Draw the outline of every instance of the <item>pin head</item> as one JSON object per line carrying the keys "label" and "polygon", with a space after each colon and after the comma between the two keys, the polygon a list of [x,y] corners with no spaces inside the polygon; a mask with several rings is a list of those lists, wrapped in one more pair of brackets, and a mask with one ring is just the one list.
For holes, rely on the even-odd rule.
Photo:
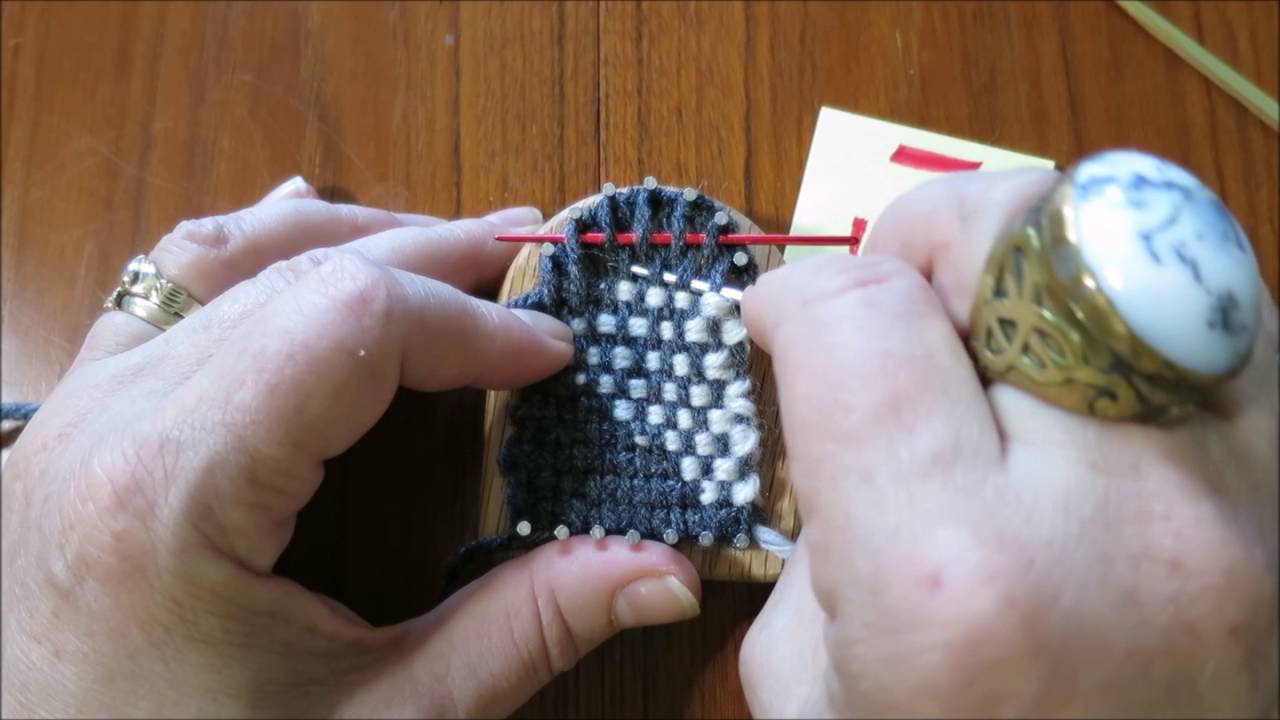
{"label": "pin head", "polygon": [[710,531],[702,531],[698,536],[698,544],[702,547],[710,547],[714,541],[714,537]]}
{"label": "pin head", "polygon": [[655,190],[658,186],[658,182],[656,178],[652,176],[646,176],[643,181],[643,185],[646,189],[651,190]]}
{"label": "pin head", "polygon": [[675,545],[678,541],[679,537],[677,532],[673,529],[669,529],[664,532],[663,537],[664,542],[670,545]]}
{"label": "pin head", "polygon": [[691,202],[697,199],[698,195],[698,191],[692,187],[688,187],[683,190],[682,197],[687,202]]}
{"label": "pin head", "polygon": [[605,530],[602,526],[598,525],[594,525],[591,529],[590,534],[594,539],[599,540],[605,537]]}
{"label": "pin head", "polygon": [[625,537],[628,544],[635,545],[639,543],[641,538],[640,534],[635,528],[627,531]]}
{"label": "pin head", "polygon": [[738,251],[734,253],[732,260],[735,266],[742,267],[746,266],[749,261],[749,257],[747,253],[742,251]]}
{"label": "pin head", "polygon": [[524,537],[530,535],[532,529],[530,522],[523,520],[517,523],[515,530],[518,535]]}
{"label": "pin head", "polygon": [[544,242],[540,249],[540,254],[545,257],[550,257],[555,251],[555,245],[549,242]]}
{"label": "pin head", "polygon": [[561,524],[556,527],[554,531],[555,537],[559,540],[565,540],[570,536],[570,532],[566,525]]}
{"label": "pin head", "polygon": [[714,216],[714,221],[717,225],[722,227],[727,225],[729,221],[729,216],[727,212],[720,210]]}
{"label": "pin head", "polygon": [[615,184],[611,182],[605,182],[602,187],[602,194],[606,197],[613,197],[617,194],[617,189]]}

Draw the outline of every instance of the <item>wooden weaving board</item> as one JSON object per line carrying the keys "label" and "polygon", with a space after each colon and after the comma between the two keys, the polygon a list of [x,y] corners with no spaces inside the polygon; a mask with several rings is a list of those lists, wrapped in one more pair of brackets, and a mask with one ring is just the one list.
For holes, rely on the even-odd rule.
{"label": "wooden weaving board", "polygon": [[[753,344],[749,353],[748,370],[755,389],[762,441],[759,474],[761,479],[760,502],[765,511],[765,523],[794,540],[800,527],[795,501],[788,479],[786,454],[783,446],[776,388],[772,376],[770,358]],[[499,451],[508,433],[508,406],[515,391],[491,391],[487,393],[485,415],[485,445],[479,528],[480,537],[512,533],[512,523],[505,500],[505,481],[498,469]],[[722,542],[710,548],[698,548],[693,538],[683,538],[675,547],[688,556],[703,579],[754,582],[773,582],[781,572],[783,560],[754,545],[745,550],[737,550]],[[540,247],[531,243],[523,249],[513,263],[503,283],[498,299],[502,304],[532,289],[537,282]],[[761,273],[783,264],[783,253],[776,247],[750,247]],[[567,208],[543,225],[538,233],[561,233],[568,220]],[[728,208],[742,233],[762,233],[758,226],[736,211]],[[587,205],[597,202],[601,196],[595,195],[576,204]]]}

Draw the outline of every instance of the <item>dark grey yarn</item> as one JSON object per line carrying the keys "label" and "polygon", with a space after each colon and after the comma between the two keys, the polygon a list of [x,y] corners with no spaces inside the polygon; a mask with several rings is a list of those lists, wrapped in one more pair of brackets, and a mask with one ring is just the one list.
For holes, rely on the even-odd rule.
{"label": "dark grey yarn", "polygon": [[8,421],[27,422],[32,418],[41,405],[35,403],[0,403],[0,420]]}
{"label": "dark grey yarn", "polygon": [[[640,411],[630,422],[614,419],[611,398],[626,398],[626,378],[644,378],[652,390],[664,382],[675,382],[685,398],[696,378],[674,376],[670,360],[675,353],[686,353],[698,369],[709,345],[686,342],[678,331],[673,340],[661,340],[656,330],[660,318],[676,313],[676,327],[699,313],[696,297],[691,310],[655,310],[641,302],[621,303],[614,294],[618,280],[632,280],[642,287],[660,284],[670,291],[687,290],[693,279],[708,281],[713,288],[750,285],[758,273],[754,260],[739,268],[732,261],[734,249],[717,245],[718,236],[737,231],[734,222],[719,226],[714,215],[725,208],[702,195],[688,202],[681,191],[670,188],[629,187],[584,209],[582,217],[565,228],[565,243],[540,261],[538,287],[511,302],[512,307],[535,309],[561,319],[587,318],[588,329],[575,336],[575,362],[555,376],[520,391],[509,410],[513,431],[500,452],[499,465],[507,484],[507,501],[512,522],[526,520],[541,533],[563,524],[574,534],[587,533],[597,524],[613,535],[635,529],[644,538],[661,539],[668,530],[687,540],[708,531],[717,542],[731,542],[740,535],[750,538],[763,513],[755,502],[735,507],[725,491],[716,502],[705,506],[699,499],[699,483],[682,480],[677,454],[665,451],[659,438],[648,448],[636,445],[635,435],[654,431]],[[592,371],[582,359],[589,346],[598,347],[606,368],[614,347],[628,348],[635,356],[635,366],[617,376],[618,394],[604,397],[593,388],[595,376],[586,385],[574,382],[575,374]],[[645,312],[652,331],[643,337],[630,337],[625,330],[628,317]],[[600,312],[616,315],[619,331],[611,336],[597,332],[595,321]],[[692,430],[681,430],[684,448],[692,447],[694,434],[705,429],[705,412],[698,410],[699,421]],[[731,347],[733,367],[745,368],[748,357],[745,342]],[[584,246],[578,236],[591,231],[606,234],[605,246]],[[649,350],[662,353],[661,371],[651,372],[642,361]],[[675,236],[670,246],[650,245],[649,238],[654,232],[670,232]],[[631,231],[638,237],[635,246],[620,246],[613,235]],[[683,244],[688,232],[707,233],[704,246]],[[628,268],[636,264],[651,270],[650,281],[634,276]],[[664,270],[680,278],[674,286],[666,286],[659,278]],[[722,405],[720,383],[715,383],[711,408]]]}

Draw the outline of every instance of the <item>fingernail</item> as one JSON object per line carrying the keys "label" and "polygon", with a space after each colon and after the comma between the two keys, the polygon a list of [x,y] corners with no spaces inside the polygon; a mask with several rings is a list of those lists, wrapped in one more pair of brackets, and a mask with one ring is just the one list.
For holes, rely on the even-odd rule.
{"label": "fingernail", "polygon": [[275,188],[263,198],[263,201],[272,201],[284,199],[307,197],[314,195],[314,191],[304,178],[299,175],[291,178]]}
{"label": "fingernail", "polygon": [[542,214],[536,207],[514,207],[497,211],[488,215],[483,219],[511,228],[516,228],[531,225],[540,225],[544,219]]}
{"label": "fingernail", "polygon": [[555,340],[566,343],[572,343],[573,337],[571,329],[564,323],[548,315],[539,312],[523,309],[514,309],[510,311],[533,328],[545,335]]}
{"label": "fingernail", "polygon": [[613,614],[616,625],[623,629],[671,623],[696,617],[700,612],[700,606],[693,594],[673,574],[639,579],[626,586],[614,597]]}
{"label": "fingernail", "polygon": [[429,227],[441,224],[445,221],[440,218],[432,216],[412,213],[393,213],[402,223],[412,226]]}

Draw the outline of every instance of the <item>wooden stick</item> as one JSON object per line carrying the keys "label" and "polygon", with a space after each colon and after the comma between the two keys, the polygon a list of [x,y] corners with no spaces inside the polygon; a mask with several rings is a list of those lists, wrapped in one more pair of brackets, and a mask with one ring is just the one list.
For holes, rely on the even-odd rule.
{"label": "wooden stick", "polygon": [[1136,0],[1116,0],[1117,4],[1139,24],[1161,42],[1265,122],[1274,130],[1278,130],[1278,107],[1277,100],[1269,96],[1257,86],[1207,50],[1201,45],[1143,2]]}

